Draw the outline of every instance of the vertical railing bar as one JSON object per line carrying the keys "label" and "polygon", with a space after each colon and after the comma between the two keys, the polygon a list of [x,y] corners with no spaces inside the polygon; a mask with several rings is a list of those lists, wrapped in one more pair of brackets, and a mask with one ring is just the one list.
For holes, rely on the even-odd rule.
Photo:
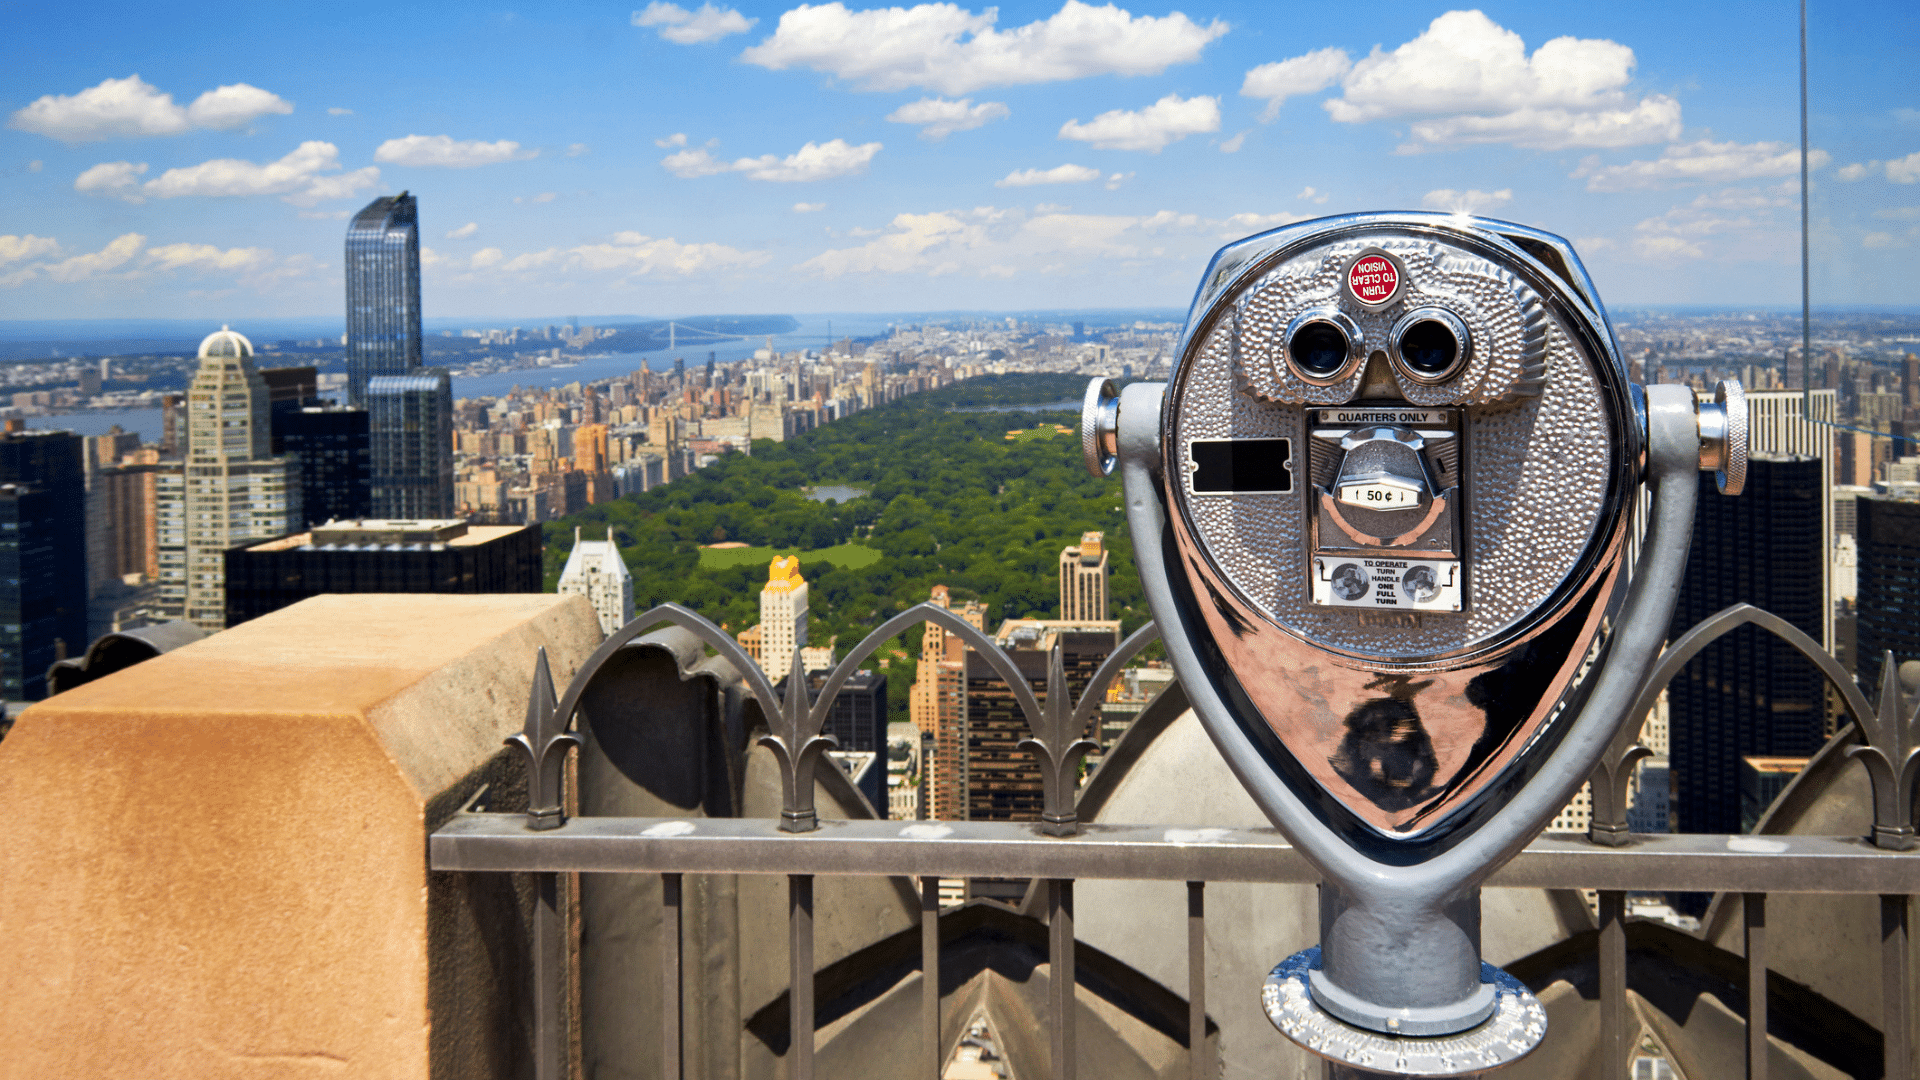
{"label": "vertical railing bar", "polygon": [[930,876],[921,879],[921,957],[922,979],[921,1020],[926,1073],[933,1080],[939,1080],[942,1072],[942,1048],[940,1014],[939,929],[939,878]]}
{"label": "vertical railing bar", "polygon": [[790,969],[790,1044],[791,1066],[787,1073],[790,1080],[814,1080],[814,994],[813,875],[789,875]]}
{"label": "vertical railing bar", "polygon": [[1076,1042],[1077,1014],[1075,996],[1075,970],[1073,916],[1073,881],[1069,879],[1048,879],[1048,908],[1049,912],[1052,1080],[1074,1080],[1076,1069]]}
{"label": "vertical railing bar", "polygon": [[661,939],[662,955],[662,1076],[671,1080],[680,1080],[684,1073],[682,1045],[683,1033],[682,1019],[683,983],[682,965],[683,875],[679,873],[663,873],[661,877],[663,898]]}
{"label": "vertical railing bar", "polygon": [[1601,1038],[1602,1076],[1626,1076],[1630,1065],[1631,1036],[1627,1029],[1626,945],[1624,932],[1625,894],[1620,891],[1604,890],[1599,892],[1599,993],[1601,1009]]}
{"label": "vertical railing bar", "polygon": [[1189,1070],[1190,1080],[1202,1080],[1210,1075],[1211,1067],[1206,1038],[1206,1008],[1205,999],[1206,983],[1204,902],[1205,881],[1189,881],[1187,885]]}
{"label": "vertical railing bar", "polygon": [[1766,893],[1745,893],[1743,899],[1747,969],[1747,1039],[1746,1058],[1747,1080],[1768,1080],[1768,1009],[1767,990]]}
{"label": "vertical railing bar", "polygon": [[560,875],[556,873],[538,873],[534,875],[537,894],[533,915],[535,999],[534,1063],[536,1080],[566,1080],[568,1045],[563,983],[568,977],[564,923],[559,898]]}
{"label": "vertical railing bar", "polygon": [[1912,1080],[1911,1003],[1908,909],[1908,897],[1904,895],[1880,895],[1883,999],[1884,1080]]}

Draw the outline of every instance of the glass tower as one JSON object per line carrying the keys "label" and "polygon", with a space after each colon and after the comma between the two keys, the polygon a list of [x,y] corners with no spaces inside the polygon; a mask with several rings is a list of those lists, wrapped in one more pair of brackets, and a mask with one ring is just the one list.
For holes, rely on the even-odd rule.
{"label": "glass tower", "polygon": [[375,517],[390,519],[444,519],[453,517],[452,399],[449,373],[444,368],[428,368],[409,375],[377,375],[367,381],[366,394],[371,430],[371,466],[372,512]]}
{"label": "glass tower", "polygon": [[345,246],[347,393],[350,406],[364,408],[367,383],[373,376],[410,374],[422,366],[419,246],[416,199],[406,192],[373,200],[354,217],[347,232]]}

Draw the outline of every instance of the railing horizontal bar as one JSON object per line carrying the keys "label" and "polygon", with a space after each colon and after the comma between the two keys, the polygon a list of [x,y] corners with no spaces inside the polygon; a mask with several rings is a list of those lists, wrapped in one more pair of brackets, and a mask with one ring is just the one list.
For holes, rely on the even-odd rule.
{"label": "railing horizontal bar", "polygon": [[[1319,877],[1276,831],[1092,824],[1075,837],[1044,836],[1036,823],[823,821],[817,833],[781,833],[777,819],[572,818],[557,830],[529,831],[523,814],[458,814],[430,837],[430,867],[447,871],[724,873],[987,877],[1314,883]],[[1698,891],[1920,894],[1920,855],[1876,848],[1860,838],[1637,834],[1629,846],[1616,848],[1551,837],[1537,839],[1484,884],[1497,887],[1580,888],[1626,891]]]}

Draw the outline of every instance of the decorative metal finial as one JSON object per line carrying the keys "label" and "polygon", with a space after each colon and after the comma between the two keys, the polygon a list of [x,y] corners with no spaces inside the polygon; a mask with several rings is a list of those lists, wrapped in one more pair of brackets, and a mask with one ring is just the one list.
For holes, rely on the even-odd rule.
{"label": "decorative metal finial", "polygon": [[543,646],[538,652],[523,731],[508,737],[505,742],[521,749],[528,759],[528,827],[536,831],[559,828],[565,820],[562,804],[562,771],[568,747],[581,747],[579,736],[564,730],[569,718],[559,715],[546,651]]}
{"label": "decorative metal finial", "polygon": [[[1033,752],[1040,761],[1044,796],[1041,831],[1049,835],[1063,836],[1078,833],[1078,823],[1074,800],[1079,762],[1087,752],[1099,749],[1098,744],[1081,737],[1085,726],[1074,724],[1079,712],[1073,708],[1065,677],[1062,645],[1057,644],[1050,650],[1046,696],[1038,723],[1029,715],[1029,725],[1035,736],[1022,740],[1017,747]],[[1090,684],[1086,692],[1091,698],[1099,689]]]}
{"label": "decorative metal finial", "polygon": [[1883,653],[1879,702],[1873,713],[1860,719],[1861,737],[1868,744],[1849,749],[1849,757],[1860,760],[1868,773],[1873,789],[1875,818],[1872,836],[1875,846],[1895,850],[1909,850],[1917,846],[1912,809],[1916,783],[1920,778],[1920,701],[1910,710],[1905,708],[1896,662],[1891,651]]}
{"label": "decorative metal finial", "polygon": [[[791,656],[786,691],[776,713],[767,717],[772,733],[761,737],[759,744],[773,750],[781,766],[784,796],[780,828],[787,832],[808,832],[818,829],[818,818],[814,803],[814,777],[819,760],[825,752],[838,746],[837,738],[818,734],[826,711],[811,709],[802,649],[796,646]],[[832,699],[823,693],[823,702],[830,705]]]}

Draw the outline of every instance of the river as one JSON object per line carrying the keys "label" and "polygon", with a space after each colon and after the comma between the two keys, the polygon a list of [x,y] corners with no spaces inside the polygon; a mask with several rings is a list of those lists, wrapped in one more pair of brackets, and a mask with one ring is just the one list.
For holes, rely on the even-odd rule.
{"label": "river", "polygon": [[[628,374],[644,366],[656,370],[670,370],[676,357],[684,358],[689,371],[704,367],[710,351],[719,363],[750,359],[756,350],[766,347],[766,336],[706,344],[703,333],[686,332],[675,348],[589,357],[567,367],[538,368],[453,379],[453,391],[456,398],[500,397],[515,387],[559,387],[576,381],[585,383]],[[794,316],[800,325],[790,333],[771,335],[776,353],[826,347],[831,324],[831,340],[887,334],[891,324],[906,317],[842,314],[833,316],[813,315]]]}

